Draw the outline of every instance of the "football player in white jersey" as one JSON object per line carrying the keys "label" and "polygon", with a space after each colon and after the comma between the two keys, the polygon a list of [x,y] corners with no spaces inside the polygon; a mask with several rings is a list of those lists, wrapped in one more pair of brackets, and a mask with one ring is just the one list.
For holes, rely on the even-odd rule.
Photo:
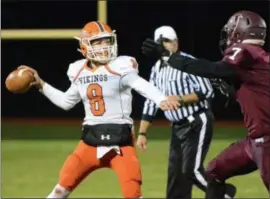
{"label": "football player in white jersey", "polygon": [[138,74],[138,65],[134,57],[126,56],[117,56],[117,42],[115,32],[107,25],[97,21],[86,23],[79,37],[80,51],[85,58],[70,64],[67,74],[72,84],[67,91],[63,92],[53,87],[41,79],[35,70],[26,66],[21,66],[21,68],[27,68],[33,72],[35,77],[35,81],[33,85],[37,86],[44,95],[54,104],[65,110],[69,110],[82,100],[84,104],[85,114],[82,136],[80,141],[73,153],[68,156],[60,172],[59,181],[47,198],[66,198],[84,178],[96,169],[107,167],[112,169],[117,173],[124,198],[142,198],[141,187],[142,180],[140,166],[134,146],[133,121],[130,116],[132,109],[132,98],[131,89],[134,89],[143,96],[152,100],[163,110],[173,109],[177,109],[180,105],[178,101],[170,101],[156,88],[151,84],[143,79]]}

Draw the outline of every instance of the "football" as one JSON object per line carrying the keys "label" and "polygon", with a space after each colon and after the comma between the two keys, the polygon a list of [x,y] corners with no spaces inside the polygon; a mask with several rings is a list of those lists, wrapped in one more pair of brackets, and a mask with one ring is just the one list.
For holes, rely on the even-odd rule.
{"label": "football", "polygon": [[6,79],[5,83],[6,85],[6,87],[10,92],[18,94],[19,93],[25,93],[30,87],[30,83],[34,81],[34,77],[33,73],[29,70],[24,68],[25,69],[18,69],[11,72]]}

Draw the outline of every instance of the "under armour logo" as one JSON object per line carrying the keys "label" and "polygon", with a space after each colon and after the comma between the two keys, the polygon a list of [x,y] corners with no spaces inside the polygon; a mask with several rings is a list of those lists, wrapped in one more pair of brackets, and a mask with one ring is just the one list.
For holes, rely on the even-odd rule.
{"label": "under armour logo", "polygon": [[110,140],[110,135],[108,134],[106,135],[102,134],[101,136],[101,140]]}

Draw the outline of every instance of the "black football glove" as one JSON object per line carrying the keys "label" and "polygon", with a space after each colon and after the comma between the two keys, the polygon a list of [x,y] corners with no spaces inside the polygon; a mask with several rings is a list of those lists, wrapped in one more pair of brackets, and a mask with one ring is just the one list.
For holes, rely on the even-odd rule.
{"label": "black football glove", "polygon": [[149,38],[148,38],[143,42],[142,49],[142,53],[148,57],[152,58],[159,59],[162,57],[169,57],[170,53],[168,50],[166,50],[162,44],[158,43],[153,40]]}
{"label": "black football glove", "polygon": [[227,97],[229,96],[229,85],[224,81],[220,79],[216,78],[211,78],[210,81],[213,87],[217,89],[221,94]]}
{"label": "black football glove", "polygon": [[221,79],[215,78],[211,78],[210,81],[214,89],[219,92],[222,96],[226,98],[225,103],[225,107],[228,107],[229,103],[233,100],[235,99],[235,95],[236,95],[234,87],[230,85],[225,81]]}

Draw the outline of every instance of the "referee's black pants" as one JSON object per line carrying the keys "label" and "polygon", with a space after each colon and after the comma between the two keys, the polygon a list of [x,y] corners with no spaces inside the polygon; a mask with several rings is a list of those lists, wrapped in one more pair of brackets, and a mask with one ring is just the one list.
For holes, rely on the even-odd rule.
{"label": "referee's black pants", "polygon": [[191,199],[192,193],[192,189],[193,183],[205,192],[207,184],[205,177],[205,172],[203,167],[203,163],[209,148],[211,142],[213,130],[213,116],[211,110],[207,110],[191,116],[194,121],[191,122],[187,121],[180,123],[174,123],[172,126],[169,155],[168,173],[167,184],[167,199]]}

